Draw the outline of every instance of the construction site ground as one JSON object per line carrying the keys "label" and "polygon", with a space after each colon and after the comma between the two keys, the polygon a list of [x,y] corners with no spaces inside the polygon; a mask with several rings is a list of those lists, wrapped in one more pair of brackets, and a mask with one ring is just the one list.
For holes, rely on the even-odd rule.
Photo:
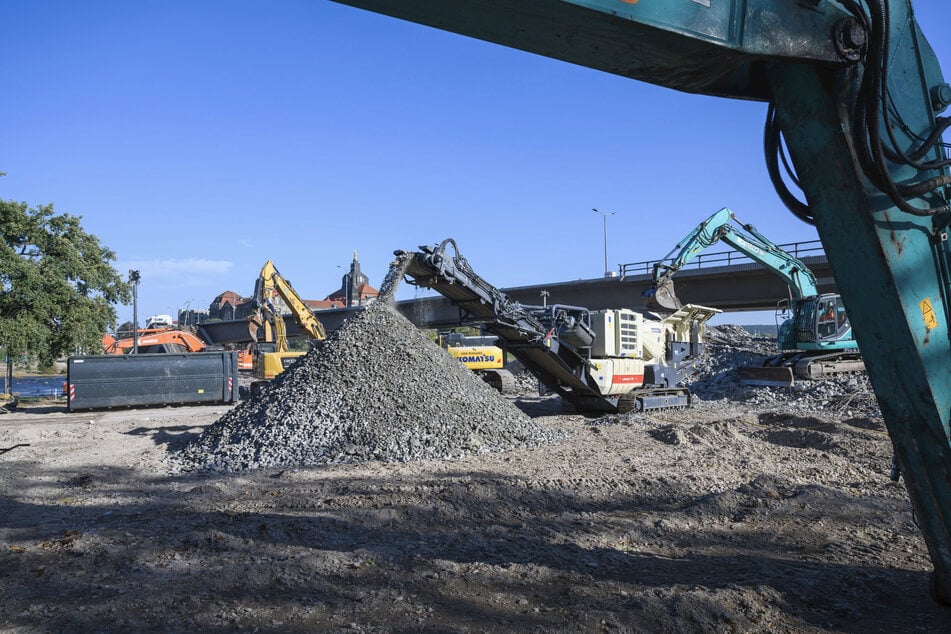
{"label": "construction site ground", "polygon": [[951,612],[929,599],[930,561],[901,483],[890,481],[891,449],[880,419],[829,409],[826,415],[800,411],[788,403],[701,402],[689,410],[594,418],[562,414],[556,398],[524,395],[512,399],[539,424],[567,432],[567,440],[540,447],[443,461],[355,464],[260,470],[235,474],[170,474],[165,454],[223,415],[224,405],[70,413],[59,403],[27,405],[0,417],[0,627],[4,632],[153,631],[485,631],[804,632],[951,631]]}

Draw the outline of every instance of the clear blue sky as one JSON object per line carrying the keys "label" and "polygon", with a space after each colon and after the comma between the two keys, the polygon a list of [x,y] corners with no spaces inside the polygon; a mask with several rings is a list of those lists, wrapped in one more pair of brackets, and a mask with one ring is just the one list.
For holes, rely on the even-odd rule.
{"label": "clear blue sky", "polygon": [[[355,250],[372,284],[379,286],[394,251],[454,237],[479,274],[500,287],[600,277],[604,263],[602,220],[591,208],[615,213],[608,222],[610,266],[661,257],[695,224],[723,205],[779,243],[815,239],[816,232],[783,209],[767,179],[761,146],[765,104],[692,96],[327,2],[160,2],[6,0],[0,13],[0,63],[4,92],[0,109],[0,197],[35,204],[54,202],[56,210],[82,216],[84,226],[118,254],[118,270],[140,269],[139,317],[207,306],[216,294],[229,289],[249,296],[261,265],[270,258],[306,299],[321,299],[337,288]],[[951,72],[947,0],[917,0],[916,12],[948,76]],[[121,306],[119,322],[132,318],[132,306]]]}

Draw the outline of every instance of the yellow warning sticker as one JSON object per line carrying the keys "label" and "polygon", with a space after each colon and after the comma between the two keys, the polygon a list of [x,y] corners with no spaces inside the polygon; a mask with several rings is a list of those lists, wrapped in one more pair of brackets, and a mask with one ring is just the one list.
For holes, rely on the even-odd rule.
{"label": "yellow warning sticker", "polygon": [[937,318],[933,307],[929,298],[926,298],[919,303],[919,307],[922,313],[925,325],[927,330],[930,331],[938,326]]}

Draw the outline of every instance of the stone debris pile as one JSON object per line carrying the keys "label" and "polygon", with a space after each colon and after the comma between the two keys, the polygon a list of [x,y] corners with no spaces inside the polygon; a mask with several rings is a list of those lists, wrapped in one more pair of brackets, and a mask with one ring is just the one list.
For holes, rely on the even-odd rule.
{"label": "stone debris pile", "polygon": [[514,389],[517,394],[538,396],[540,389],[540,383],[537,377],[525,368],[525,366],[518,360],[513,360],[505,364],[505,369],[512,374],[514,382]]}
{"label": "stone debris pile", "polygon": [[777,354],[775,338],[752,334],[741,326],[724,325],[706,328],[704,356],[696,366],[697,373],[688,383],[691,392],[702,401],[729,401],[767,407],[786,405],[793,411],[839,413],[848,416],[881,417],[880,411],[866,373],[847,374],[816,381],[798,380],[790,387],[747,386],[740,383],[736,368],[749,365],[760,365],[766,357]]}
{"label": "stone debris pile", "polygon": [[403,461],[425,459],[445,459],[540,445],[561,438],[557,432],[543,429],[434,343],[395,310],[387,301],[402,275],[402,262],[396,261],[380,290],[382,298],[350,319],[324,342],[271,382],[258,398],[241,403],[168,459],[173,470],[239,471],[256,468],[370,461]]}

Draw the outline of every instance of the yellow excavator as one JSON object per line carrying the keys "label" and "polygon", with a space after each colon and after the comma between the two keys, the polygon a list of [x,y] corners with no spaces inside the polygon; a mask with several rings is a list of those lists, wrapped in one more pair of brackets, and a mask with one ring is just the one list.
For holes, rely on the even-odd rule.
{"label": "yellow excavator", "polygon": [[437,343],[453,357],[457,359],[497,391],[503,394],[516,394],[516,382],[513,374],[504,368],[505,362],[505,354],[499,345],[497,336],[474,335],[468,336],[462,333],[448,331],[439,333],[437,337]]}
{"label": "yellow excavator", "polygon": [[264,331],[264,343],[257,343],[253,366],[254,381],[250,387],[252,396],[256,396],[266,383],[289,367],[307,352],[290,350],[282,309],[274,301],[279,297],[290,313],[301,331],[314,341],[324,341],[327,336],[326,330],[314,313],[300,297],[290,284],[278,271],[270,259],[262,268],[256,283],[253,298],[255,310],[247,319],[253,324]]}

